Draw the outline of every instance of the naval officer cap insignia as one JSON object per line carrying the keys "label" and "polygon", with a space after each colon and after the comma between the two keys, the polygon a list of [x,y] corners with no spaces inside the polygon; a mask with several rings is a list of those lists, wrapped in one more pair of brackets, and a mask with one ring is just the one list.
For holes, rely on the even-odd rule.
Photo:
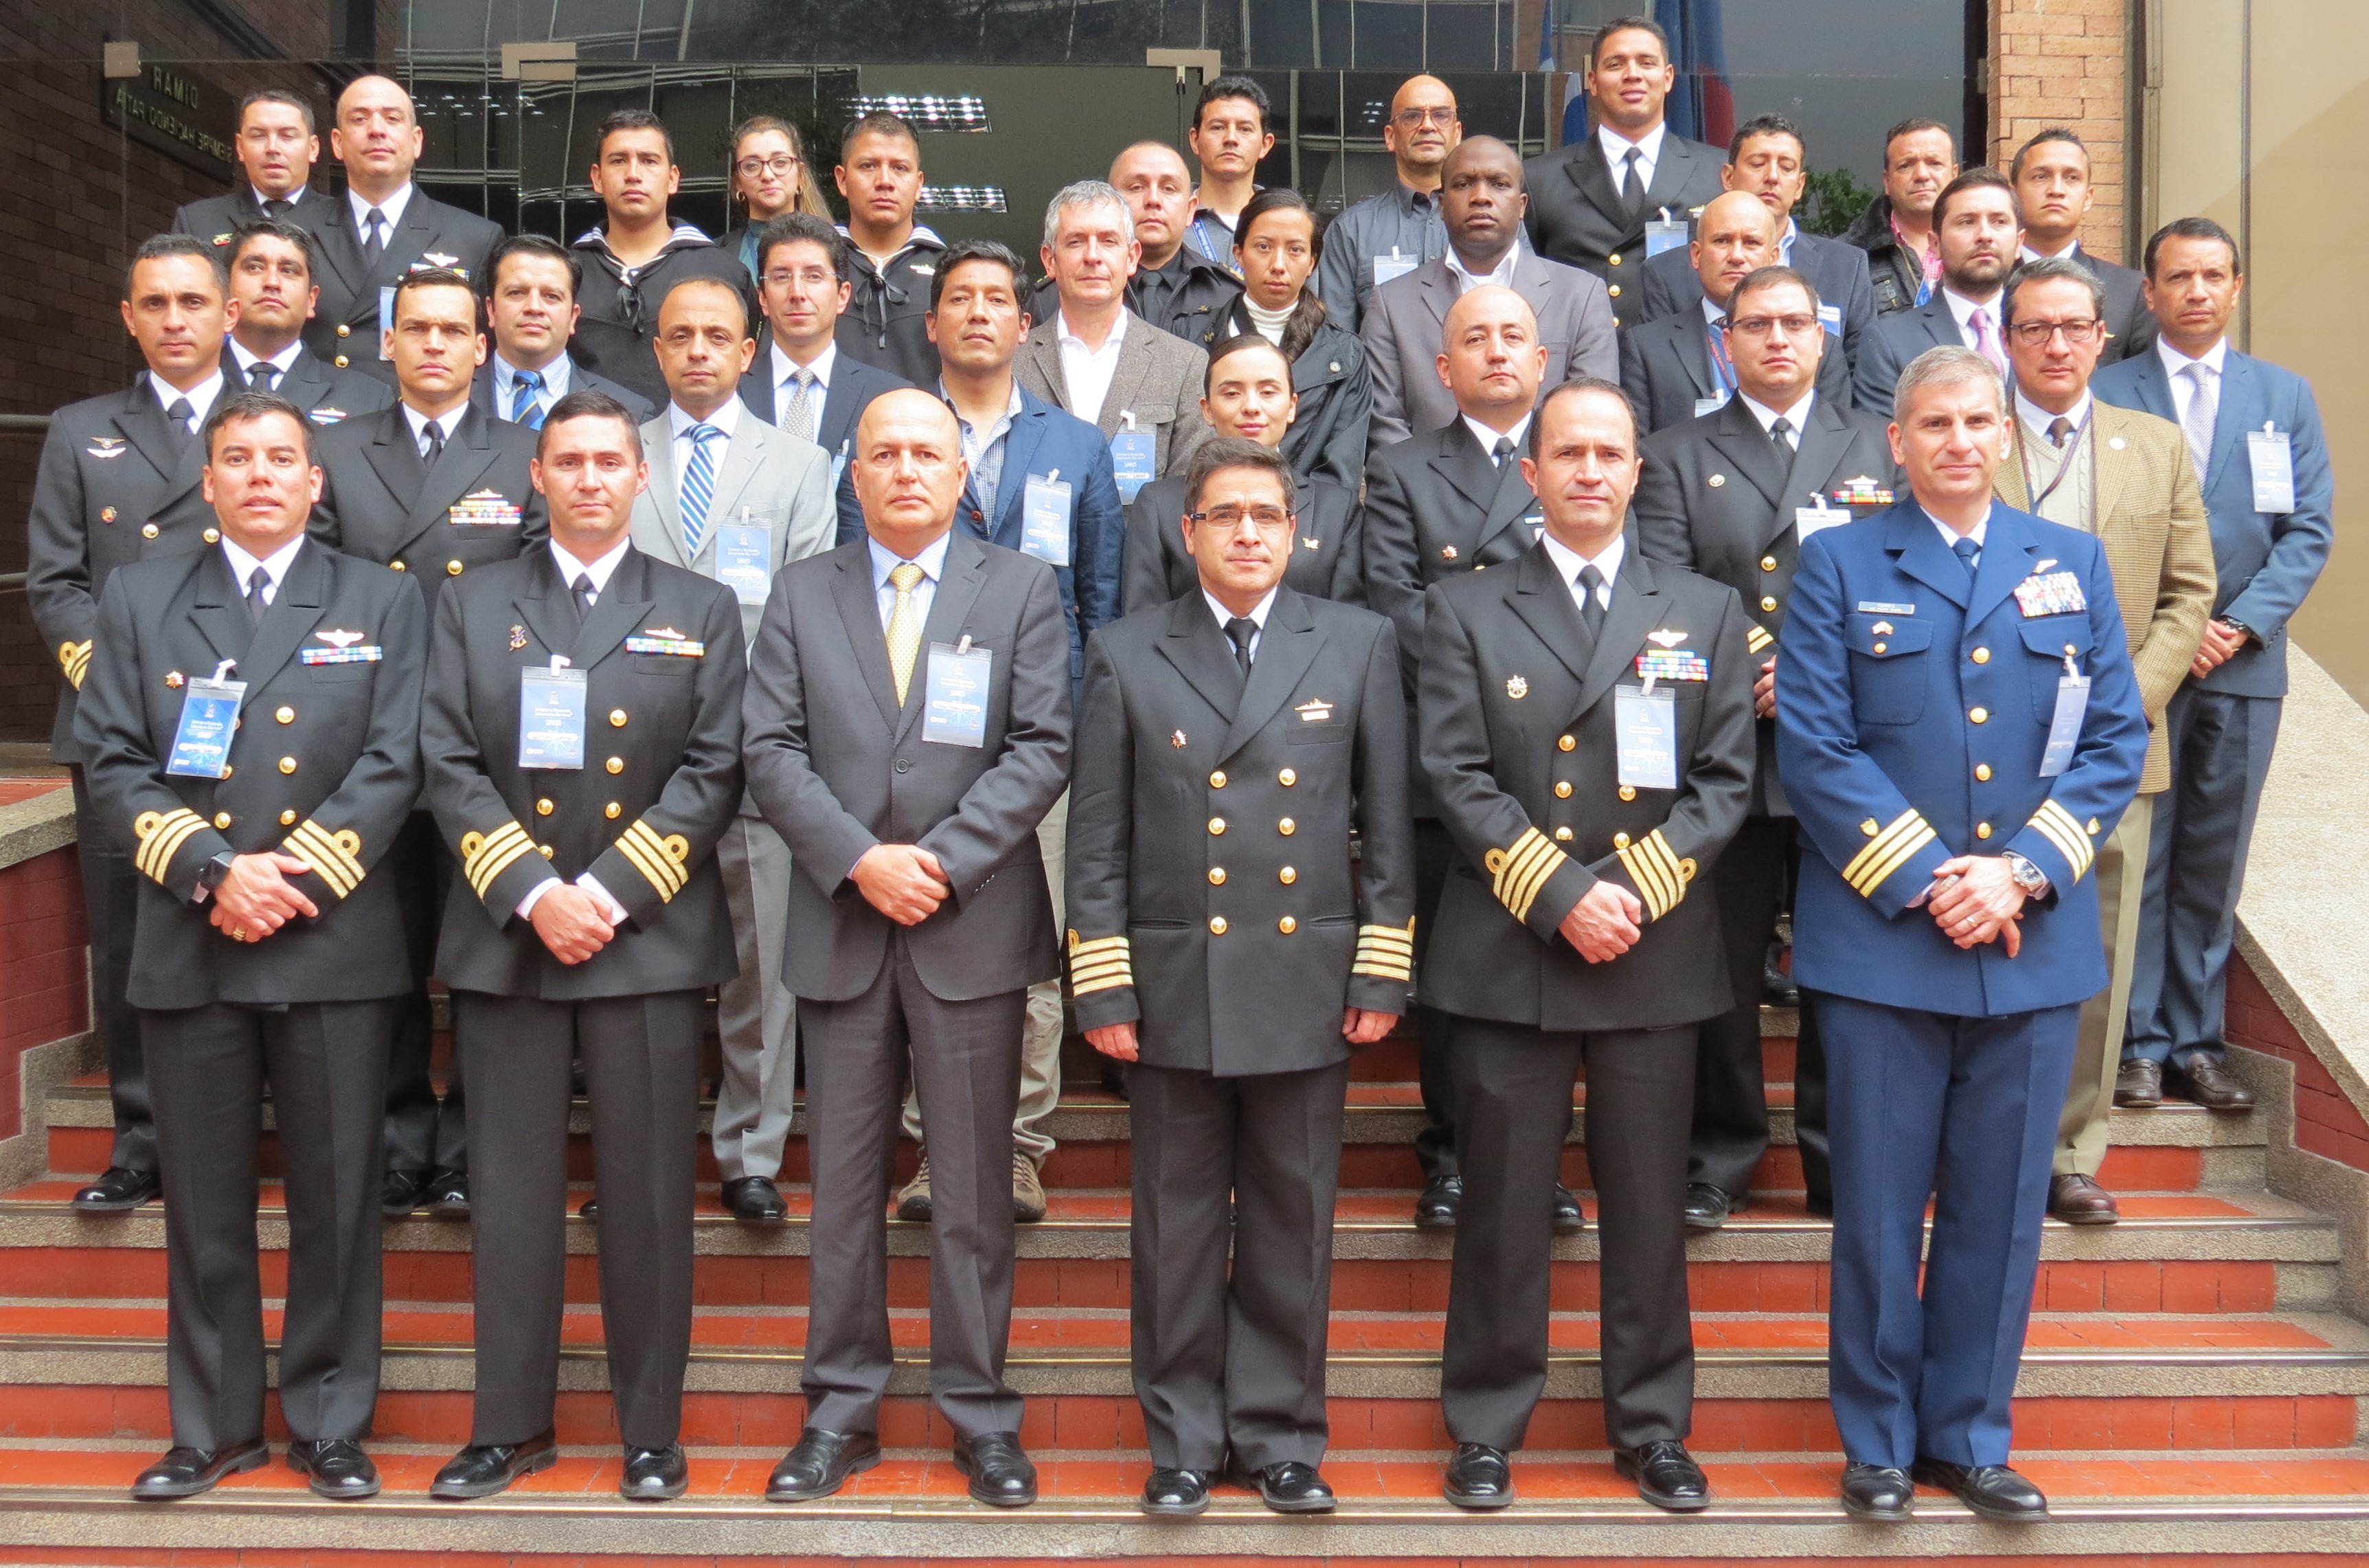
{"label": "naval officer cap insignia", "polygon": [[510,651],[520,651],[528,647],[528,636],[522,624],[514,624],[509,629],[508,647]]}
{"label": "naval officer cap insignia", "polygon": [[1187,735],[1180,728],[1172,732],[1171,740],[1172,748],[1182,749],[1187,745]]}
{"label": "naval officer cap insignia", "polygon": [[1505,690],[1509,698],[1518,700],[1526,697],[1529,689],[1529,685],[1526,678],[1520,675],[1515,675],[1508,678],[1505,682]]}

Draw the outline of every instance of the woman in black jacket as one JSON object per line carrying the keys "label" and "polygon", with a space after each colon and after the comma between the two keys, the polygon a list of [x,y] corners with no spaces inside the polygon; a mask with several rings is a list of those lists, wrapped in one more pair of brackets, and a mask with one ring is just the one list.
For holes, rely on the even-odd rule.
{"label": "woman in black jacket", "polygon": [[1364,346],[1355,335],[1328,318],[1325,306],[1310,282],[1322,253],[1322,230],[1305,197],[1288,188],[1271,188],[1254,195],[1237,220],[1235,257],[1246,291],[1234,307],[1232,333],[1255,333],[1276,345],[1291,363],[1298,411],[1281,452],[1300,477],[1325,479],[1356,492],[1362,480],[1372,401],[1371,384]]}
{"label": "woman in black jacket", "polygon": [[795,210],[831,221],[831,212],[803,152],[802,140],[795,126],[778,116],[761,114],[749,117],[733,130],[730,139],[730,206],[738,210],[742,221],[718,238],[717,243],[739,258],[750,274],[752,289],[758,282],[757,234],[772,219]]}

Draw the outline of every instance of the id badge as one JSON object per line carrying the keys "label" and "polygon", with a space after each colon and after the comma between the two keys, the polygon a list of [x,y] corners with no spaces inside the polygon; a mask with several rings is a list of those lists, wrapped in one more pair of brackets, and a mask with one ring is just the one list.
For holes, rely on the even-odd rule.
{"label": "id badge", "polygon": [[771,583],[771,531],[764,525],[743,523],[720,525],[716,531],[715,557],[718,580],[733,591],[738,601],[744,605],[764,603],[769,597]]}
{"label": "id badge", "polygon": [[1378,288],[1413,271],[1419,264],[1419,258],[1403,255],[1395,245],[1388,257],[1377,255],[1371,258],[1373,272],[1373,287]]}
{"label": "id badge", "polygon": [[1116,482],[1124,503],[1132,503],[1141,488],[1154,478],[1155,433],[1137,429],[1131,409],[1121,413],[1121,429],[1112,436],[1110,442]]}
{"label": "id badge", "polygon": [[1650,259],[1666,251],[1685,246],[1688,237],[1688,223],[1684,217],[1671,218],[1668,208],[1660,209],[1664,216],[1644,225],[1646,258]]}
{"label": "id badge", "polygon": [[211,678],[189,679],[166,772],[169,775],[221,779],[229,776],[228,757],[247,684],[224,678],[232,664],[226,660]]}
{"label": "id badge", "polygon": [[1816,309],[1817,318],[1825,332],[1839,341],[1843,335],[1843,317],[1840,306],[1822,303]]}
{"label": "id badge", "polygon": [[2038,776],[2051,779],[2066,772],[2078,743],[2092,683],[2088,676],[2067,675],[2059,678],[2054,715]]}
{"label": "id badge", "polygon": [[564,660],[555,659],[553,668],[531,667],[521,670],[519,767],[538,770],[579,770],[584,766],[588,672],[565,667]]}
{"label": "id badge", "polygon": [[2249,430],[2246,437],[2251,473],[2254,509],[2257,512],[2285,514],[2295,510],[2290,434],[2267,423],[2261,431]]}
{"label": "id badge", "polygon": [[929,742],[976,748],[984,747],[991,664],[991,651],[973,648],[967,635],[957,645],[933,644],[929,646],[922,738]]}
{"label": "id badge", "polygon": [[1023,551],[1059,568],[1070,566],[1070,512],[1073,486],[1059,479],[1058,468],[1044,475],[1029,475],[1024,483]]}
{"label": "id badge", "polygon": [[850,443],[844,440],[841,446],[831,458],[830,478],[830,489],[835,495],[841,484],[848,460]]}
{"label": "id badge", "polygon": [[392,357],[387,346],[387,339],[394,327],[395,289],[392,286],[382,286],[379,291],[379,308],[378,313],[380,347],[378,356],[381,361],[389,361]]}
{"label": "id badge", "polygon": [[1722,392],[1714,395],[1695,399],[1693,406],[1694,417],[1699,418],[1717,412],[1724,407],[1729,399],[1726,393]]}
{"label": "id badge", "polygon": [[1793,511],[1798,543],[1804,543],[1817,532],[1851,522],[1854,515],[1846,508],[1829,507],[1821,499],[1807,507],[1796,507]]}
{"label": "id badge", "polygon": [[1628,787],[1670,790],[1677,787],[1676,705],[1672,692],[1665,689],[1615,687],[1618,783]]}

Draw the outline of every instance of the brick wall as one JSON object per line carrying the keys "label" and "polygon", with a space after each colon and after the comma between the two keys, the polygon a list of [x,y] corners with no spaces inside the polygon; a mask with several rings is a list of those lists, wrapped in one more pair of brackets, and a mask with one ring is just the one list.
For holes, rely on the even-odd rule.
{"label": "brick wall", "polygon": [[21,1130],[20,1058],[29,1048],[80,1033],[89,1026],[84,912],[74,850],[70,844],[0,870],[0,1138],[13,1137]]}
{"label": "brick wall", "polygon": [[2090,150],[2095,202],[2083,228],[2082,246],[2109,259],[2125,260],[2128,0],[1991,0],[1990,160],[2002,169],[2025,140],[2044,127],[2070,126]]}
{"label": "brick wall", "polygon": [[2295,1069],[2295,1139],[2296,1147],[2369,1173],[2369,1125],[2283,1013],[2242,957],[2230,963],[2226,1032],[2230,1042],[2287,1060]]}

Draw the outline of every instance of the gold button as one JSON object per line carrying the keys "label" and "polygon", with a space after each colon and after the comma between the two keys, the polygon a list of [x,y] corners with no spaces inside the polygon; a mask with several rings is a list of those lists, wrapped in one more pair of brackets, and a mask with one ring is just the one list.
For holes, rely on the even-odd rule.
{"label": "gold button", "polygon": [[349,324],[340,324],[337,326],[336,333],[338,338],[343,338],[350,336],[351,329]]}
{"label": "gold button", "polygon": [[464,564],[458,559],[448,560],[445,569],[449,576],[456,577],[462,574],[464,570]]}
{"label": "gold button", "polygon": [[1295,769],[1285,767],[1278,773],[1278,783],[1287,788],[1295,785],[1297,781],[1297,773]]}
{"label": "gold button", "polygon": [[1970,657],[1973,662],[1978,664],[1986,664],[1990,658],[1990,650],[1986,647],[1977,647],[1972,651]]}
{"label": "gold button", "polygon": [[167,672],[164,679],[164,684],[169,689],[179,689],[185,683],[185,678],[178,670]]}
{"label": "gold button", "polygon": [[1222,886],[1227,879],[1227,874],[1224,868],[1212,866],[1207,873],[1207,880],[1211,886]]}
{"label": "gold button", "polygon": [[1772,555],[1764,555],[1760,562],[1760,569],[1765,572],[1772,572],[1776,570],[1778,566],[1777,559]]}
{"label": "gold button", "polygon": [[274,715],[277,722],[282,725],[292,724],[296,715],[292,707],[283,705],[277,709]]}
{"label": "gold button", "polygon": [[101,509],[99,518],[102,522],[110,523],[117,520],[118,514],[117,509],[111,505]]}
{"label": "gold button", "polygon": [[538,846],[540,853],[547,862],[553,858],[555,852],[555,846],[546,844]]}
{"label": "gold button", "polygon": [[1759,601],[1761,609],[1765,612],[1774,612],[1778,607],[1778,601],[1772,596],[1764,595]]}
{"label": "gold button", "polygon": [[1226,830],[1226,822],[1222,817],[1214,817],[1208,819],[1207,828],[1208,832],[1213,835],[1222,835]]}
{"label": "gold button", "polygon": [[1572,751],[1575,746],[1575,738],[1572,736],[1567,734],[1558,738],[1557,746],[1560,750],[1566,752]]}
{"label": "gold button", "polygon": [[226,830],[232,825],[233,819],[230,813],[224,812],[217,812],[213,819],[213,826],[218,829]]}
{"label": "gold button", "polygon": [[296,759],[292,756],[283,756],[279,762],[279,770],[284,774],[292,774],[297,771],[298,763]]}
{"label": "gold button", "polygon": [[220,534],[218,530],[212,528],[205,529],[201,536],[204,543],[211,545],[220,542]]}
{"label": "gold button", "polygon": [[152,522],[143,526],[141,532],[143,539],[154,540],[159,536],[159,527]]}
{"label": "gold button", "polygon": [[1977,824],[1976,830],[1977,839],[1986,840],[1992,836],[1992,829],[1990,823],[1986,822]]}
{"label": "gold button", "polygon": [[1871,818],[1863,820],[1860,825],[1860,829],[1863,834],[1871,838],[1876,836],[1880,831],[1880,826],[1874,818]]}
{"label": "gold button", "polygon": [[620,708],[612,711],[609,716],[609,722],[612,727],[624,727],[628,723],[626,711]]}
{"label": "gold button", "polygon": [[1278,832],[1284,836],[1290,836],[1296,832],[1296,824],[1293,818],[1284,818],[1278,823]]}
{"label": "gold button", "polygon": [[1608,296],[1616,298],[1619,296],[1621,292],[1620,285],[1613,284],[1608,286]]}
{"label": "gold button", "polygon": [[1613,844],[1616,849],[1626,849],[1631,842],[1630,835],[1625,832],[1616,832],[1613,838]]}
{"label": "gold button", "polygon": [[1979,725],[1986,722],[1988,715],[1986,708],[1977,705],[1970,710],[1969,716],[1973,723]]}
{"label": "gold button", "polygon": [[1872,644],[1871,652],[1877,655],[1883,655],[1887,650],[1888,645],[1881,640]]}
{"label": "gold button", "polygon": [[604,807],[604,816],[610,819],[616,819],[621,816],[622,808],[620,803],[611,802]]}
{"label": "gold button", "polygon": [[1214,789],[1221,789],[1227,786],[1227,774],[1221,770],[1211,772],[1208,777],[1209,786]]}
{"label": "gold button", "polygon": [[1619,798],[1624,802],[1633,801],[1636,797],[1636,790],[1634,786],[1624,784],[1619,787],[1618,793]]}
{"label": "gold button", "polygon": [[1554,839],[1558,841],[1567,842],[1572,841],[1574,835],[1572,830],[1568,826],[1555,828],[1553,835]]}
{"label": "gold button", "polygon": [[1297,921],[1295,917],[1287,915],[1280,918],[1277,923],[1277,928],[1280,933],[1286,934],[1290,934],[1297,931]]}
{"label": "gold button", "polygon": [[297,816],[294,809],[282,809],[279,817],[280,824],[283,826],[292,826],[297,821]]}
{"label": "gold button", "polygon": [[226,780],[233,776],[235,769],[232,765],[226,763],[223,770],[222,778]]}
{"label": "gold button", "polygon": [[406,563],[399,559],[389,562],[390,569],[398,572],[403,572],[406,570]]}
{"label": "gold button", "polygon": [[1988,782],[1992,776],[1992,771],[1988,763],[1979,763],[1974,770],[1974,775],[1978,782]]}
{"label": "gold button", "polygon": [[555,807],[554,802],[547,797],[537,799],[535,806],[535,809],[538,815],[546,816],[553,814]]}
{"label": "gold button", "polygon": [[1228,929],[1228,922],[1223,916],[1213,916],[1208,922],[1208,929],[1212,934],[1224,934]]}
{"label": "gold button", "polygon": [[334,363],[337,368],[343,369],[349,367],[349,358],[343,354],[339,354],[335,357]]}
{"label": "gold button", "polygon": [[1569,798],[1573,793],[1573,784],[1567,781],[1559,781],[1554,787],[1554,793],[1557,798]]}
{"label": "gold button", "polygon": [[1285,885],[1291,885],[1296,883],[1297,877],[1297,872],[1295,867],[1287,864],[1278,871],[1278,880]]}
{"label": "gold button", "polygon": [[1609,264],[1613,266],[1621,265],[1622,258],[1620,253],[1610,253],[1608,259]]}
{"label": "gold button", "polygon": [[624,764],[622,758],[612,756],[606,760],[604,765],[606,772],[612,775],[619,774],[624,771]]}

